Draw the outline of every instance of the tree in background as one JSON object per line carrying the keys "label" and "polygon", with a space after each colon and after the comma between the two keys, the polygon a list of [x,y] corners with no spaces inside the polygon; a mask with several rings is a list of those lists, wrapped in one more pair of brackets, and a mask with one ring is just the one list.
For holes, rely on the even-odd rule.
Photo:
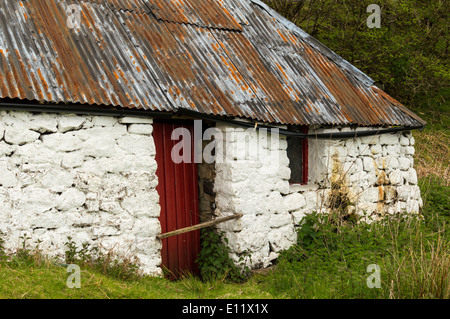
{"label": "tree in background", "polygon": [[[448,14],[450,10],[450,1],[446,0],[263,0],[270,6],[344,58],[374,79],[377,85],[410,107],[418,107],[424,96],[437,96],[441,99],[446,99],[449,94],[450,73],[448,53],[449,49],[449,27]],[[366,11],[370,4],[378,4],[381,9],[381,28],[368,28],[367,19],[371,13]]]}

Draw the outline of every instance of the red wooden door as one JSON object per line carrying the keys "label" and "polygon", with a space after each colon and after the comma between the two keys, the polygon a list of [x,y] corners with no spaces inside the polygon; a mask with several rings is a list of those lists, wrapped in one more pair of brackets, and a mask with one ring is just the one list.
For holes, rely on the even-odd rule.
{"label": "red wooden door", "polygon": [[[179,124],[159,122],[155,122],[153,135],[155,139],[158,183],[157,191],[160,197],[161,214],[159,219],[163,233],[198,224],[199,220],[197,164],[193,161],[193,144],[194,128],[192,124]],[[198,266],[196,262],[200,248],[200,231],[195,231],[171,237],[162,240],[162,267],[169,270],[173,279],[187,272],[198,273]],[[173,130],[182,127],[190,131],[191,141],[183,139],[184,151],[191,147],[191,159],[188,163],[184,162],[177,164],[172,160],[171,155],[173,147],[182,141],[171,139]]]}

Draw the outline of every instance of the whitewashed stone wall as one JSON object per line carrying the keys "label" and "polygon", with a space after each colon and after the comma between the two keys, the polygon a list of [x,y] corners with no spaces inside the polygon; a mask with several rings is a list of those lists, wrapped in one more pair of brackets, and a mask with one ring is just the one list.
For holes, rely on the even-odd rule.
{"label": "whitewashed stone wall", "polygon": [[[351,203],[347,208],[360,216],[364,215],[371,219],[375,219],[386,214],[403,213],[401,212],[418,213],[423,205],[418,184],[417,174],[414,168],[414,146],[415,142],[411,132],[402,132],[342,140],[309,140],[309,182],[326,191],[319,192],[320,198],[326,198],[333,183],[337,184],[348,197]],[[337,132],[337,129],[319,129],[316,133]],[[353,131],[348,128],[343,128],[338,131]],[[370,128],[360,128],[359,131],[370,130]]]}
{"label": "whitewashed stone wall", "polygon": [[270,135],[264,136],[254,131],[220,125],[216,127],[222,131],[225,141],[223,145],[224,155],[220,154],[221,148],[219,146],[219,157],[224,159],[222,163],[216,162],[216,177],[215,184],[217,216],[226,216],[231,214],[242,213],[243,217],[237,220],[230,221],[219,225],[219,230],[224,231],[231,251],[231,256],[236,263],[241,263],[242,259],[255,268],[268,266],[278,255],[279,251],[289,248],[297,240],[292,217],[282,197],[289,194],[289,183],[290,171],[288,167],[287,144],[285,137],[274,138]]}
{"label": "whitewashed stone wall", "polygon": [[[268,266],[278,255],[280,251],[288,248],[297,241],[294,225],[299,225],[304,216],[312,212],[328,212],[332,206],[330,202],[332,184],[350,200],[350,204],[345,208],[349,214],[353,213],[369,220],[377,219],[381,216],[398,212],[418,212],[422,205],[416,172],[413,167],[414,139],[410,133],[400,133],[342,140],[309,140],[309,185],[289,185],[290,173],[286,138],[280,135],[278,139],[266,138],[256,131],[218,125],[224,136],[224,161],[216,164],[216,174],[215,187],[217,208],[215,214],[220,217],[242,212],[242,219],[225,223],[218,226],[228,240],[232,258],[239,264],[244,257],[246,263],[253,268]],[[317,129],[309,132],[324,133],[352,130],[344,127],[344,129]],[[257,154],[250,152],[249,145],[259,144]]]}
{"label": "whitewashed stone wall", "polygon": [[71,235],[79,247],[84,243],[113,250],[119,254],[138,257],[144,272],[157,275],[161,274],[160,242],[154,237],[161,232],[158,219],[160,212],[156,173],[155,148],[152,136],[152,120],[124,117],[35,114],[27,112],[0,111],[0,233],[7,249],[14,249],[21,245],[20,237],[25,235],[31,238],[30,244],[39,240],[44,253],[62,256],[66,248],[67,237]]}

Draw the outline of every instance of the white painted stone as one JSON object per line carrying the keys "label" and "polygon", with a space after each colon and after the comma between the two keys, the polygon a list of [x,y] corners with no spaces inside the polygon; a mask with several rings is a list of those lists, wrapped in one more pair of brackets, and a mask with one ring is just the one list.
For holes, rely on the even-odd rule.
{"label": "white painted stone", "polygon": [[388,155],[394,156],[398,156],[402,150],[400,146],[398,144],[396,145],[388,145],[384,148],[386,149]]}
{"label": "white painted stone", "polygon": [[339,158],[344,158],[348,155],[348,151],[347,148],[343,147],[335,146],[331,148],[331,155],[333,156],[337,156]]}
{"label": "white painted stone", "polygon": [[159,234],[161,233],[161,227],[159,222],[158,219],[154,218],[139,218],[135,224],[132,230],[132,232],[135,236],[144,238],[148,238],[155,237]]}
{"label": "white painted stone", "polygon": [[382,154],[382,146],[379,144],[374,144],[376,145],[371,145],[370,149],[373,156],[374,155]]}
{"label": "white painted stone", "polygon": [[374,159],[370,157],[364,157],[363,159],[363,163],[364,171],[369,172],[371,172],[375,170],[375,166]]}
{"label": "white painted stone", "polygon": [[18,179],[16,175],[7,165],[6,161],[0,161],[0,187],[4,187],[6,188],[11,187],[15,187],[18,183]]}
{"label": "white painted stone", "polygon": [[37,215],[43,213],[52,209],[56,206],[57,202],[54,195],[48,190],[43,188],[38,188],[30,186],[23,190],[14,192],[9,195],[13,195],[13,199],[15,203],[15,207],[17,207],[20,211],[29,216],[32,215]]}
{"label": "white painted stone", "polygon": [[18,146],[16,145],[10,145],[4,142],[5,141],[0,141],[0,157],[6,156],[10,156],[16,150]]}
{"label": "white painted stone", "polygon": [[361,203],[361,202],[366,203],[375,203],[379,201],[380,197],[380,189],[377,187],[371,187],[364,189],[359,195],[358,201]]}
{"label": "white painted stone", "polygon": [[83,127],[83,125],[86,121],[86,117],[73,115],[69,115],[65,116],[62,116],[57,118],[58,124],[58,131],[62,133],[69,132],[67,131],[77,130]]}
{"label": "white painted stone", "polygon": [[62,157],[61,165],[63,168],[70,169],[76,168],[82,166],[84,161],[84,154],[80,151],[78,152],[72,152],[63,154]]}
{"label": "white painted stone", "polygon": [[27,123],[29,129],[40,133],[45,133],[49,132],[54,133],[58,131],[58,123],[56,117],[52,114],[42,114],[38,113],[40,114],[35,114],[31,117],[31,121]]}
{"label": "white painted stone", "polygon": [[137,155],[149,155],[154,156],[156,153],[156,151],[153,138],[148,136],[138,135],[127,135],[122,137],[118,141],[118,146],[123,150],[130,154]]}
{"label": "white painted stone", "polygon": [[343,173],[347,175],[350,175],[359,172],[363,169],[363,163],[361,159],[359,158],[355,158],[357,159],[345,161],[343,164]]}
{"label": "white painted stone", "polygon": [[73,188],[70,188],[66,190],[59,196],[57,209],[63,211],[69,211],[69,210],[81,207],[86,201],[86,195],[82,192],[78,190]]}
{"label": "white painted stone", "polygon": [[402,172],[399,170],[392,170],[388,175],[390,181],[392,185],[396,186],[401,185],[403,185],[403,182],[404,180]]}
{"label": "white painted stone", "polygon": [[93,116],[91,121],[94,126],[102,126],[104,127],[111,126],[115,125],[118,121],[116,118],[109,116]]}
{"label": "white painted stone", "polygon": [[412,157],[415,153],[415,148],[412,146],[406,146],[405,148],[404,146],[404,151],[406,155],[411,155]]}
{"label": "white painted stone", "polygon": [[410,144],[410,139],[406,136],[401,135],[400,138],[400,145],[403,146],[409,146]]}
{"label": "white painted stone", "polygon": [[397,156],[389,156],[385,157],[385,168],[390,169],[398,169],[400,165],[399,161]]}
{"label": "white painted stone", "polygon": [[296,243],[297,238],[295,230],[293,225],[289,224],[279,228],[273,228],[268,234],[268,240],[273,251],[278,252],[282,251],[287,249]]}
{"label": "white painted stone", "polygon": [[74,179],[75,175],[74,172],[64,170],[56,168],[52,168],[45,173],[40,180],[40,184],[45,188],[50,190],[54,192],[61,192],[72,185],[74,183]]}
{"label": "white painted stone", "polygon": [[151,135],[153,131],[153,127],[152,125],[144,124],[130,124],[128,128],[128,133],[135,134],[147,135]]}
{"label": "white painted stone", "polygon": [[0,142],[3,139],[5,131],[5,125],[2,121],[1,119],[1,115],[0,117]]}
{"label": "white painted stone", "polygon": [[269,223],[272,228],[276,228],[284,226],[290,224],[292,224],[292,215],[287,212],[279,214],[271,214],[269,219]]}
{"label": "white painted stone", "polygon": [[419,203],[417,200],[409,200],[406,204],[406,211],[409,213],[415,213],[415,214],[419,213],[420,208]]}
{"label": "white painted stone", "polygon": [[119,119],[119,123],[126,124],[153,124],[153,119],[151,118],[132,117],[124,117]]}
{"label": "white painted stone", "polygon": [[70,152],[78,150],[82,148],[83,146],[81,142],[80,138],[70,131],[66,133],[56,133],[47,135],[43,135],[42,140],[43,146],[55,151],[64,152]]}
{"label": "white painted stone", "polygon": [[406,180],[409,184],[413,185],[417,185],[418,181],[417,174],[416,170],[413,168],[409,168],[408,172],[407,170]]}
{"label": "white painted stone", "polygon": [[151,192],[149,193],[144,193],[139,196],[126,197],[121,204],[122,208],[129,212],[132,215],[136,217],[142,216],[153,217],[159,217],[160,213],[159,198],[157,192]]}
{"label": "white painted stone", "polygon": [[297,211],[295,211],[291,213],[292,215],[294,225],[300,225],[303,219],[307,214],[305,211],[301,210]]}
{"label": "white painted stone", "polygon": [[82,147],[83,152],[85,156],[89,156],[97,158],[106,157],[113,157],[116,152],[116,141],[113,136],[97,135],[93,135],[83,142]]}
{"label": "white painted stone", "polygon": [[404,157],[400,157],[398,158],[399,164],[399,168],[402,170],[408,170],[411,166],[411,162],[408,158]]}
{"label": "white painted stone", "polygon": [[296,193],[295,193],[287,195],[284,199],[284,204],[287,210],[290,212],[298,210],[306,206],[306,202],[305,198],[302,194]]}
{"label": "white painted stone", "polygon": [[74,132],[82,141],[86,141],[89,139],[97,137],[107,139],[111,138],[113,139],[117,139],[124,136],[128,134],[126,125],[114,125],[116,126],[100,127],[93,127],[80,130]]}
{"label": "white painted stone", "polygon": [[399,144],[399,138],[398,134],[383,134],[379,136],[379,144],[384,145],[394,145]]}
{"label": "white painted stone", "polygon": [[278,192],[275,191],[270,193],[266,200],[267,207],[266,211],[271,214],[287,214],[287,210],[285,205],[283,199],[282,195]]}
{"label": "white painted stone", "polygon": [[314,190],[316,191],[308,191],[303,193],[303,195],[306,201],[306,205],[304,209],[305,209],[310,212],[311,212],[317,209],[318,203],[318,190]]}
{"label": "white painted stone", "polygon": [[17,145],[22,145],[33,142],[39,138],[40,134],[36,132],[29,129],[26,124],[20,122],[16,122],[13,126],[7,126],[4,135],[4,139],[7,143]]}
{"label": "white painted stone", "polygon": [[369,156],[373,155],[371,149],[371,148],[369,144],[361,144],[358,148],[358,155],[361,156]]}
{"label": "white painted stone", "polygon": [[385,186],[384,189],[384,200],[388,203],[389,203],[397,199],[397,192],[396,187],[392,186]]}
{"label": "white painted stone", "polygon": [[397,187],[397,189],[398,199],[402,201],[406,201],[410,198],[412,189],[412,187],[405,185]]}
{"label": "white painted stone", "polygon": [[34,215],[32,217],[30,221],[30,225],[33,229],[34,228],[55,229],[63,227],[68,224],[67,219],[68,221],[68,217],[66,214],[58,212],[52,211],[48,211],[38,216]]}
{"label": "white painted stone", "polygon": [[271,189],[272,191],[276,191],[280,192],[280,194],[284,195],[289,194],[289,184],[288,180],[282,180],[278,181],[273,184],[270,185],[272,186]]}

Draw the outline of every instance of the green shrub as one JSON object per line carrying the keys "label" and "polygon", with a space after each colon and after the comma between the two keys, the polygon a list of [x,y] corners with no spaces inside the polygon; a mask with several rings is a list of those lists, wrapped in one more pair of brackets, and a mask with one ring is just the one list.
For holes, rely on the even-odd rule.
{"label": "green shrub", "polygon": [[229,249],[227,245],[228,241],[225,237],[223,243],[221,237],[213,228],[205,228],[201,230],[201,249],[197,261],[199,265],[200,275],[202,279],[207,281],[220,279],[222,278],[234,282],[242,282],[247,278],[248,272],[248,268],[241,269],[236,266],[235,265],[229,255]]}

